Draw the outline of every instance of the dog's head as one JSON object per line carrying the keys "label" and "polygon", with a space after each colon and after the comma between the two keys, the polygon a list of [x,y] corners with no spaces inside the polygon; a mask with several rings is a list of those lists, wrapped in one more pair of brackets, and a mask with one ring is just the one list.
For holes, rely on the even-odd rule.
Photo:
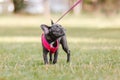
{"label": "dog's head", "polygon": [[65,30],[61,25],[53,23],[52,19],[51,21],[51,25],[53,26],[48,26],[44,24],[41,25],[42,30],[43,30],[45,35],[49,37],[53,40],[55,40],[65,35]]}

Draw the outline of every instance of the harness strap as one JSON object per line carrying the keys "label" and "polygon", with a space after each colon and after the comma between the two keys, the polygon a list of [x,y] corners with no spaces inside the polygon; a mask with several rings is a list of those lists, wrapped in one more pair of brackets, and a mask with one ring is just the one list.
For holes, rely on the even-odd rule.
{"label": "harness strap", "polygon": [[58,48],[59,43],[57,39],[56,41],[56,45],[57,43],[56,47],[51,46],[47,41],[44,34],[42,34],[41,41],[42,41],[42,45],[51,53],[55,53],[58,49]]}

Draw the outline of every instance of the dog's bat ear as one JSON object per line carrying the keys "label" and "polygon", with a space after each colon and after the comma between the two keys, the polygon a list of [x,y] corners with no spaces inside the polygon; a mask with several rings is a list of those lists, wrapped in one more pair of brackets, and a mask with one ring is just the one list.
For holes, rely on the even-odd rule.
{"label": "dog's bat ear", "polygon": [[51,25],[55,24],[54,23],[52,19],[51,21]]}
{"label": "dog's bat ear", "polygon": [[45,34],[48,34],[49,32],[50,27],[44,24],[43,24],[40,26],[42,30],[43,30]]}

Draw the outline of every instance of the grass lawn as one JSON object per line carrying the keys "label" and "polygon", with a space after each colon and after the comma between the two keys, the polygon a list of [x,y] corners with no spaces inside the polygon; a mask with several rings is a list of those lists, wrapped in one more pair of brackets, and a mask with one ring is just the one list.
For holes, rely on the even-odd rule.
{"label": "grass lawn", "polygon": [[[44,64],[43,66],[42,50],[40,38],[40,36],[42,32],[39,27],[35,24],[28,26],[30,25],[20,25],[21,23],[13,24],[13,26],[8,21],[9,25],[4,23],[5,22],[4,20],[8,20],[12,18],[2,17],[2,19],[0,19],[0,22],[3,20],[3,23],[0,23],[0,75],[0,80],[119,80],[120,78],[120,35],[119,37],[120,31],[120,26],[110,26],[110,29],[106,24],[106,27],[102,28],[95,27],[85,27],[81,24],[79,28],[77,24],[75,28],[73,25],[70,26],[65,23],[64,24],[67,31],[66,31],[68,43],[69,47],[71,51],[71,63],[67,64],[66,61],[66,56],[65,52],[61,49],[61,46],[60,46],[58,59],[58,63],[54,65],[48,65],[48,70]],[[33,22],[32,21],[32,17],[25,17],[31,21],[27,21],[29,22]],[[13,16],[12,21],[12,22],[16,20],[16,16]],[[33,19],[37,19],[38,20],[39,19],[35,16]]]}

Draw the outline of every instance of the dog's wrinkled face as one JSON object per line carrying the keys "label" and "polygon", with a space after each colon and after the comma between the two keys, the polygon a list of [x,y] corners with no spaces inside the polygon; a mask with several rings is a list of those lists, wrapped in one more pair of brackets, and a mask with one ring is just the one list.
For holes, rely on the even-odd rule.
{"label": "dog's wrinkled face", "polygon": [[54,36],[54,37],[58,38],[65,35],[65,31],[63,27],[61,25],[57,24],[53,24],[50,29],[50,35]]}
{"label": "dog's wrinkled face", "polygon": [[61,37],[65,35],[65,30],[62,26],[58,24],[53,24],[55,23],[51,22],[52,26],[48,27],[50,26],[44,25],[46,24],[41,25],[41,27],[45,34],[46,35],[53,39],[54,40],[59,39],[57,38]]}

